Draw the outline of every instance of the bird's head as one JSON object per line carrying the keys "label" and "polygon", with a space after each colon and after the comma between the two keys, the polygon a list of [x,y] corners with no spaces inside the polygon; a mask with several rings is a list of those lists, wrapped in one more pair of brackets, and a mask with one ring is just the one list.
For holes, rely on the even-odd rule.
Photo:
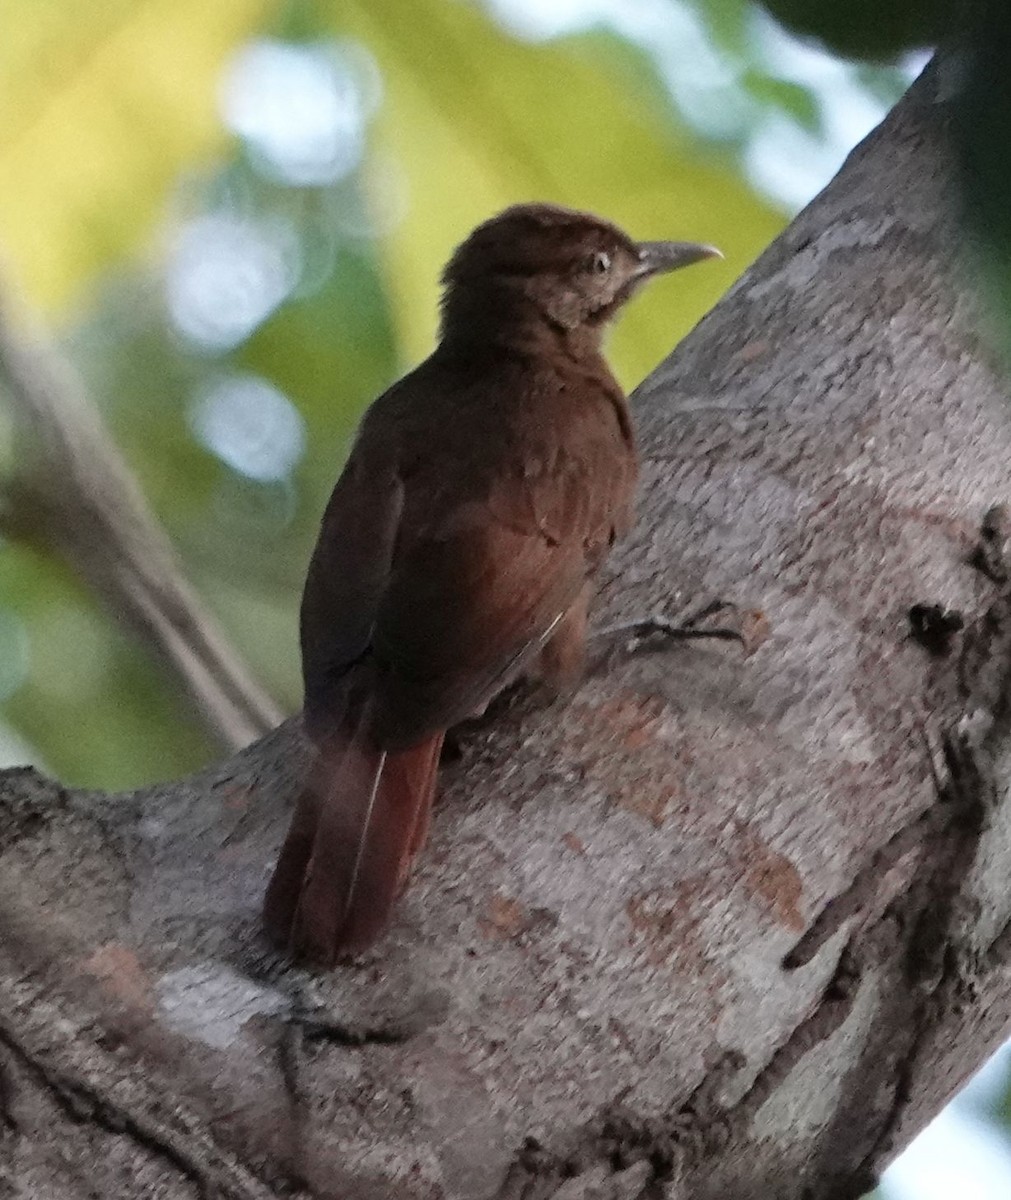
{"label": "bird's head", "polygon": [[503,321],[534,316],[564,331],[600,328],[650,278],[721,254],[715,247],[699,243],[655,241],[636,242],[611,223],[590,214],[548,204],[516,205],[479,225],[456,250],[442,275],[445,288],[443,303],[444,331],[457,322],[487,322],[500,315]]}

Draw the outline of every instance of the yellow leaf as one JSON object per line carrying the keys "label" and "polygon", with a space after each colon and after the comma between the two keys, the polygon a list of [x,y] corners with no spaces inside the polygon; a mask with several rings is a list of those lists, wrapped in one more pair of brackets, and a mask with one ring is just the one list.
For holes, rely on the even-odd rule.
{"label": "yellow leaf", "polygon": [[136,252],[165,211],[166,201],[182,170],[212,155],[224,138],[215,100],[221,67],[238,40],[256,29],[271,6],[264,0],[15,0],[6,0],[0,50],[0,255],[31,301],[50,310],[72,304],[102,269]]}
{"label": "yellow leaf", "polygon": [[656,102],[656,93],[640,87],[615,68],[606,50],[584,40],[524,45],[497,29],[474,5],[436,0],[413,0],[408,21],[399,0],[361,0],[340,10],[339,28],[356,36],[377,56],[386,91],[376,127],[381,168],[373,175],[377,205],[389,206],[391,192],[405,194],[403,218],[386,237],[384,250],[397,324],[408,361],[427,354],[435,337],[438,272],[455,244],[479,221],[512,202],[549,200],[599,212],[626,227],[633,236],[711,241],[721,246],[727,261],[696,267],[662,283],[663,298],[637,302],[622,322],[611,349],[620,375],[627,384],[637,381],[702,315],[784,224],[784,217],[760,199],[731,167],[704,155]]}

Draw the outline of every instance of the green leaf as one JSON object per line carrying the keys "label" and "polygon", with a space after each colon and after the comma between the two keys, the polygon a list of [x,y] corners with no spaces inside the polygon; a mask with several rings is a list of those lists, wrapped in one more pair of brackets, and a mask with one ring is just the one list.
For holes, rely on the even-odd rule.
{"label": "green leaf", "polygon": [[[728,163],[702,150],[639,89],[629,89],[624,73],[583,41],[532,45],[515,42],[472,7],[435,0],[415,0],[409,22],[394,0],[364,0],[344,6],[336,30],[357,36],[379,61],[387,93],[378,120],[379,150],[403,176],[405,214],[384,243],[390,293],[408,362],[428,352],[435,338],[438,273],[455,244],[479,221],[510,203],[536,198],[597,210],[642,237],[692,238],[720,243],[727,261],[695,268],[656,288],[624,318],[612,344],[620,378],[634,384],[700,317],[782,226],[784,217],[758,198]],[[388,171],[373,186],[388,188]]]}
{"label": "green leaf", "polygon": [[821,112],[816,98],[810,89],[798,84],[766,75],[755,70],[749,70],[745,76],[745,83],[750,93],[762,104],[783,110],[808,132],[818,136],[822,131]]}

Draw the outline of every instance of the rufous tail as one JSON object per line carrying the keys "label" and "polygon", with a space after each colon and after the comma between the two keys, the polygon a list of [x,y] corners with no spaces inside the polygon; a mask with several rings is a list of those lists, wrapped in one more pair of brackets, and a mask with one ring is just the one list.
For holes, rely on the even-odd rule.
{"label": "rufous tail", "polygon": [[394,905],[408,879],[412,862],[426,841],[443,735],[440,731],[408,750],[389,752],[376,748],[364,728],[364,720],[350,737],[337,737],[319,748],[264,898],[264,922],[268,935],[296,957],[329,967],[340,957],[360,952],[374,942],[387,926]]}

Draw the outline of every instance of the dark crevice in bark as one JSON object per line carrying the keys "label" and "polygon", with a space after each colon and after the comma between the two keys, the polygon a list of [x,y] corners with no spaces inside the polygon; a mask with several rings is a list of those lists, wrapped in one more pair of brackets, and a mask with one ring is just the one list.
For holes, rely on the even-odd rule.
{"label": "dark crevice in bark", "polygon": [[[0,1009],[0,1050],[9,1058],[6,1070],[0,1071],[0,1098],[7,1123],[17,1132],[27,1136],[11,1113],[17,1104],[17,1092],[9,1063],[16,1063],[18,1072],[44,1089],[73,1124],[92,1124],[112,1134],[129,1137],[142,1152],[148,1153],[164,1161],[197,1187],[201,1195],[221,1196],[223,1200],[267,1200],[273,1193],[210,1141],[197,1119],[182,1117],[182,1106],[176,1099],[163,1093],[142,1105],[117,1094],[116,1086],[108,1087],[94,1078],[54,1064],[45,1052],[34,1047]],[[177,1120],[163,1119],[158,1113],[173,1114]]]}

